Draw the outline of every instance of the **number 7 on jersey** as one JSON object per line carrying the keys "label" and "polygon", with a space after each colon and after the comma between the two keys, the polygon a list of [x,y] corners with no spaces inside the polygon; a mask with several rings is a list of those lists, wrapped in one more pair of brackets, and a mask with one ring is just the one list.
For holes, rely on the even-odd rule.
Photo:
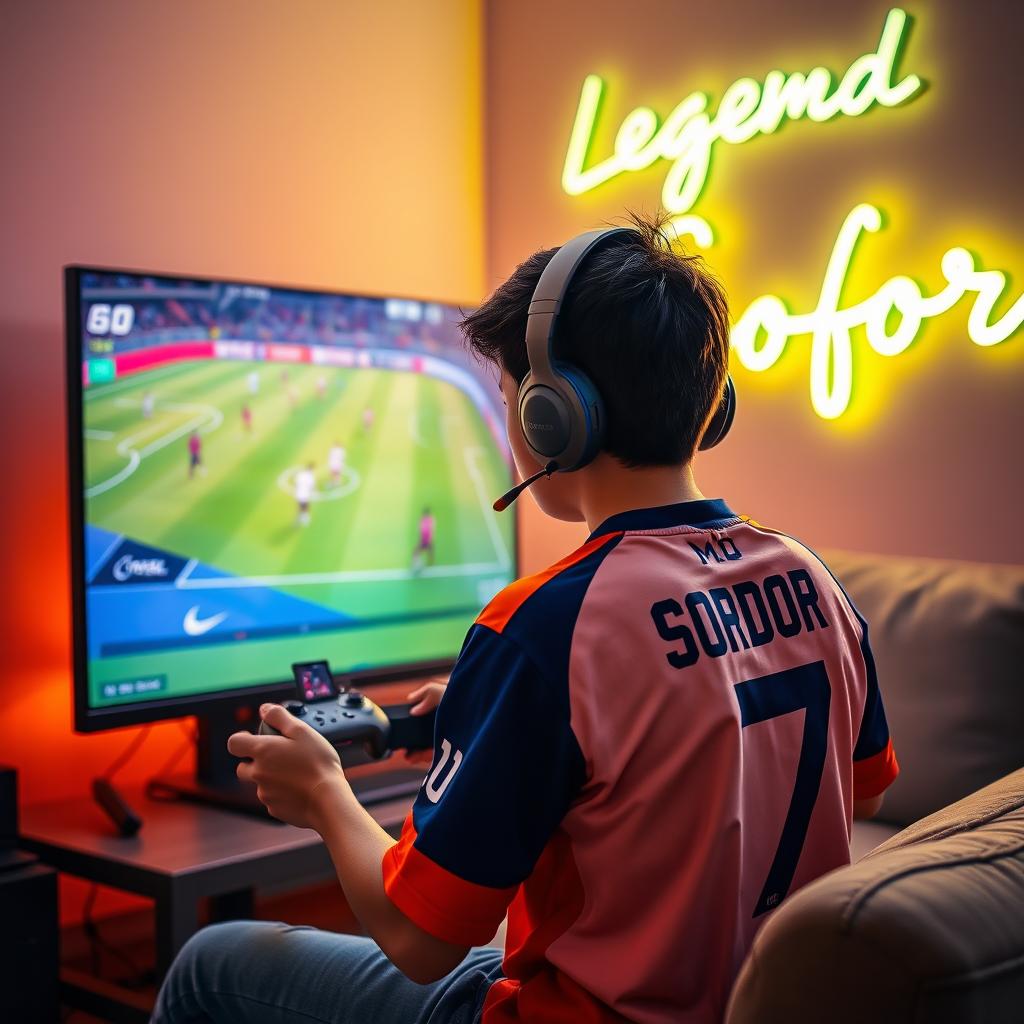
{"label": "number 7 on jersey", "polygon": [[793,791],[777,850],[752,916],[757,917],[778,905],[787,894],[792,883],[819,789],[827,750],[831,687],[823,661],[812,663],[734,684],[743,728],[803,709],[805,714],[801,748]]}

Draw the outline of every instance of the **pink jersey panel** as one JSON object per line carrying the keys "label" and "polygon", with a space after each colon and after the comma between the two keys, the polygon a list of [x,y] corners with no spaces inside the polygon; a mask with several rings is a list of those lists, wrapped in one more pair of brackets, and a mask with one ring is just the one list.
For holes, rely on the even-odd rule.
{"label": "pink jersey panel", "polygon": [[[789,892],[849,860],[854,745],[861,723],[868,684],[859,623],[836,582],[816,558],[795,542],[743,521],[718,530],[683,526],[627,533],[594,575],[576,622],[570,660],[571,725],[587,763],[589,782],[563,822],[585,897],[579,917],[547,949],[546,958],[565,975],[630,1020],[655,1024],[720,1020],[730,985],[758,927]],[[784,892],[767,892],[767,879],[784,841],[783,829],[794,795],[808,712],[801,708],[743,725],[738,694],[743,688],[774,700],[796,677],[821,680],[827,715],[812,729],[824,752],[807,806],[812,808],[802,843],[787,842],[795,863]],[[780,599],[782,627],[800,621],[800,631],[754,646],[743,624],[722,633],[729,642],[727,653],[711,656],[695,637],[702,625],[713,644],[719,639],[711,622],[696,623],[685,601],[691,592],[716,593],[728,612],[739,584],[758,589],[766,609],[764,580],[780,577],[791,593],[817,594],[814,604],[789,615]],[[689,665],[673,666],[687,661],[687,642],[663,638],[651,610],[667,600],[677,602],[684,614],[662,616],[663,627],[687,625],[699,656]],[[742,683],[772,677],[744,688]]]}

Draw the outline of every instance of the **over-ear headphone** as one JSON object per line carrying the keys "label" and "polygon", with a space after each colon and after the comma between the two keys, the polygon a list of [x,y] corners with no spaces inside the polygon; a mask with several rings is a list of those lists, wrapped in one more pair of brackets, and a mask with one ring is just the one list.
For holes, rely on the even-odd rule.
{"label": "over-ear headphone", "polygon": [[[558,321],[561,308],[575,273],[589,254],[606,241],[636,230],[632,228],[610,228],[586,232],[565,243],[554,255],[542,273],[536,287],[528,310],[526,342],[530,370],[519,388],[518,411],[523,433],[532,452],[546,464],[545,471],[574,471],[588,464],[601,448],[606,431],[606,418],[600,393],[581,368],[557,358]],[[699,445],[700,450],[708,450],[722,441],[731,427],[735,413],[736,396],[732,378],[728,376],[721,404],[709,422]]]}

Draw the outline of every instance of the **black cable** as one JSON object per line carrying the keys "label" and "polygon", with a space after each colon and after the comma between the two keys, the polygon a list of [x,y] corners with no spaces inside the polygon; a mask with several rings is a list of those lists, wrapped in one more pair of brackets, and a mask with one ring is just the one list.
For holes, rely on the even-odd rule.
{"label": "black cable", "polygon": [[160,769],[158,775],[168,774],[180,761],[185,754],[196,745],[198,738],[198,727],[194,725],[190,726],[183,722],[178,722],[178,726],[188,739],[176,749]]}
{"label": "black cable", "polygon": [[110,781],[116,773],[122,769],[131,759],[149,736],[151,725],[144,725],[127,746],[100,777]]}
{"label": "black cable", "polygon": [[[101,950],[108,945],[102,938],[93,916],[93,911],[98,894],[98,884],[93,882],[83,903],[82,918],[83,931],[89,943],[91,968],[94,976],[99,977],[101,968]],[[138,731],[125,748],[99,777],[110,782],[115,774],[127,764],[141,747],[149,735],[150,726],[146,725]],[[121,957],[120,952],[114,951],[117,956]],[[137,968],[132,964],[133,970],[137,972]]]}
{"label": "black cable", "polygon": [[164,802],[173,802],[179,798],[174,793],[159,785],[158,779],[170,773],[190,749],[195,746],[198,736],[198,727],[189,727],[185,722],[178,722],[179,728],[187,735],[188,739],[176,749],[155,774],[154,778],[147,783],[146,796],[152,800]]}
{"label": "black cable", "polygon": [[[93,976],[100,978],[102,964],[101,953],[105,951],[113,956],[129,969],[131,976],[122,983],[129,987],[134,983],[145,984],[148,976],[129,955],[104,939],[94,918],[93,913],[99,890],[99,883],[92,883],[83,904],[82,917],[83,931],[89,943],[91,969]],[[99,777],[109,782],[135,755],[150,735],[151,725],[147,724],[140,729],[125,748]],[[175,763],[183,755],[179,749],[168,763]]]}
{"label": "black cable", "polygon": [[93,912],[99,889],[98,883],[92,883],[83,905],[83,931],[89,941],[92,976],[101,978],[101,952],[105,951],[120,961],[130,972],[128,979],[122,979],[120,983],[126,987],[146,984],[150,972],[142,970],[134,959],[113,944],[104,939],[93,916]]}

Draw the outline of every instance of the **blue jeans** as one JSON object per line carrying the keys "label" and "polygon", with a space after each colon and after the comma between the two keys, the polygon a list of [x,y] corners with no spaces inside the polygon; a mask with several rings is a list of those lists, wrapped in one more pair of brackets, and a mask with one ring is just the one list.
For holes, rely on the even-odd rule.
{"label": "blue jeans", "polygon": [[238,921],[209,926],[192,937],[175,959],[158,997],[151,1024],[196,1024],[200,1022],[269,1024],[471,1024],[478,1019],[489,986],[501,976],[502,950],[487,948],[474,948],[457,968],[438,982],[421,986],[409,980],[391,964],[372,939],[270,922]]}

